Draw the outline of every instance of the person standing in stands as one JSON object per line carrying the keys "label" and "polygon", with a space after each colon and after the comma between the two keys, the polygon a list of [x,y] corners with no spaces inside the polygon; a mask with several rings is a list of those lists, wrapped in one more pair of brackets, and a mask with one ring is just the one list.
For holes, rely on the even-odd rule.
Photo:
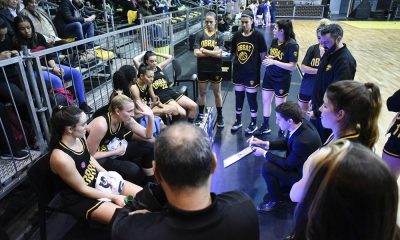
{"label": "person standing in stands", "polygon": [[187,123],[178,123],[166,128],[155,141],[155,160],[154,165],[155,175],[166,197],[166,202],[159,203],[163,208],[159,211],[143,213],[137,212],[129,213],[129,209],[118,209],[113,216],[111,238],[117,240],[139,239],[143,240],[158,239],[169,240],[198,239],[219,240],[223,239],[236,240],[259,240],[259,225],[256,210],[250,198],[242,192],[234,191],[217,194],[210,192],[212,174],[216,171],[217,163],[216,155],[212,151],[212,146],[206,134],[202,129]]}
{"label": "person standing in stands", "polygon": [[271,132],[269,124],[269,120],[271,113],[271,107],[273,98],[275,95],[275,105],[277,106],[285,102],[288,95],[291,81],[292,73],[296,68],[298,59],[299,46],[296,41],[291,20],[279,20],[275,25],[273,32],[274,36],[267,56],[262,63],[266,68],[262,86],[263,104],[263,125],[253,134],[258,135],[263,135]]}
{"label": "person standing in stands", "polygon": [[[282,131],[289,131],[288,137],[282,140],[270,141],[265,141],[255,138],[249,139],[249,144],[253,146],[254,155],[259,156],[263,156],[266,160],[262,168],[262,174],[267,186],[269,195],[269,200],[258,207],[258,212],[268,212],[278,208],[282,201],[281,186],[292,188],[290,187],[301,178],[303,165],[307,158],[322,145],[319,135],[315,128],[310,122],[303,118],[303,113],[299,106],[293,102],[285,102],[275,108],[276,114],[277,124]],[[282,157],[271,152],[268,150],[286,150],[286,157]]]}
{"label": "person standing in stands", "polygon": [[309,111],[309,105],[315,82],[316,75],[318,70],[318,65],[319,67],[321,57],[323,56],[325,51],[323,46],[321,42],[321,29],[325,26],[329,24],[329,19],[323,19],[319,21],[319,25],[316,31],[317,35],[318,43],[309,47],[301,65],[301,70],[304,75],[301,82],[300,91],[298,95],[298,103],[299,105],[305,113]]}
{"label": "person standing in stands", "polygon": [[235,91],[236,111],[236,120],[231,129],[231,131],[235,132],[242,127],[242,111],[246,92],[248,104],[249,104],[251,117],[251,121],[249,125],[244,131],[248,134],[253,134],[257,129],[257,111],[258,107],[257,100],[257,91],[260,81],[260,68],[262,59],[264,59],[267,51],[267,45],[263,36],[261,33],[254,29],[254,16],[251,10],[247,9],[242,12],[241,19],[242,30],[235,33],[232,39],[231,55],[234,56],[233,65],[233,82]]}
{"label": "person standing in stands", "polygon": [[194,54],[197,58],[197,64],[199,95],[197,102],[199,107],[199,114],[196,122],[201,120],[204,114],[204,111],[208,86],[208,82],[211,82],[217,111],[217,128],[224,128],[224,121],[222,113],[222,98],[221,94],[222,68],[222,59],[223,37],[222,33],[215,29],[216,25],[217,17],[214,12],[207,12],[205,19],[205,29],[197,34],[196,37],[194,47]]}
{"label": "person standing in stands", "polygon": [[309,114],[312,122],[317,129],[323,142],[324,142],[332,131],[325,129],[321,124],[321,120],[319,110],[323,103],[326,90],[332,83],[343,80],[353,80],[356,72],[356,62],[346,45],[342,42],[343,34],[343,30],[341,26],[337,24],[330,24],[321,29],[321,43],[324,48],[324,54],[320,61],[311,98],[312,110]]}
{"label": "person standing in stands", "polygon": [[[58,33],[61,38],[69,38],[74,37],[80,40],[87,38],[90,38],[94,36],[94,21],[97,16],[92,13],[85,7],[84,3],[79,0],[62,0],[58,8],[54,21],[56,28]],[[93,43],[87,43],[86,48],[93,48]]]}
{"label": "person standing in stands", "polygon": [[388,132],[390,135],[384,147],[382,155],[383,160],[387,163],[390,168],[397,178],[400,174],[400,90],[397,90],[392,96],[387,99],[387,107],[389,111],[393,112],[397,112],[397,113],[390,126]]}
{"label": "person standing in stands", "polygon": [[[358,142],[372,149],[379,137],[378,119],[381,109],[381,97],[379,87],[372,83],[362,83],[350,80],[343,80],[330,85],[327,90],[324,96],[324,103],[320,108],[322,125],[324,128],[331,129],[332,133],[324,144],[327,145],[340,139],[346,139],[353,142]],[[302,199],[304,190],[306,186],[306,180],[304,177],[293,185],[290,193],[291,201],[298,202]],[[304,163],[303,170],[303,176],[308,174],[313,163],[313,158],[311,157]]]}

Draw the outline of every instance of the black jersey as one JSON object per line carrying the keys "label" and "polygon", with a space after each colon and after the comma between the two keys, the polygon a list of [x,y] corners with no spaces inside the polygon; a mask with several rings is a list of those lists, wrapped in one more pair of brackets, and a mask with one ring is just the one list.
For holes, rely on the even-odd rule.
{"label": "black jersey", "polygon": [[[60,141],[56,147],[56,148],[61,150],[67,154],[74,160],[76,169],[77,169],[79,173],[82,177],[87,185],[91,187],[95,187],[96,177],[97,179],[98,172],[94,165],[93,164],[90,159],[90,154],[88,150],[87,146],[84,140],[80,138],[81,144],[82,142],[83,149],[81,152],[77,152],[73,150]],[[60,186],[62,191],[65,190],[72,190],[66,183],[62,184],[62,182]]]}
{"label": "black jersey", "polygon": [[264,38],[262,34],[255,29],[252,34],[248,36],[245,36],[240,32],[235,33],[232,39],[232,43],[231,54],[235,56],[234,63],[235,72],[240,72],[241,74],[254,73],[258,74],[260,69],[261,64],[261,60],[260,53],[267,52],[267,46]]}
{"label": "black jersey", "polygon": [[107,146],[110,141],[112,141],[115,137],[119,139],[127,139],[132,135],[131,131],[124,127],[124,123],[119,123],[119,124],[116,131],[114,132],[112,131],[111,126],[111,114],[108,112],[103,115],[102,116],[106,119],[107,125],[107,130],[106,134],[100,142],[97,151],[108,151],[108,150]]}
{"label": "black jersey", "polygon": [[[302,62],[302,64],[303,64],[310,67],[315,68],[317,69],[319,65],[320,61],[320,53],[319,44],[316,44],[309,47],[305,56]],[[316,78],[316,74],[309,74],[305,73],[303,77],[303,80],[315,80]]]}
{"label": "black jersey", "polygon": [[[221,32],[217,31],[210,34],[205,30],[201,31],[202,32],[197,33],[195,40],[194,49],[198,49],[203,48],[209,50],[213,50],[217,46],[221,49],[222,49],[224,41],[223,40],[223,36]],[[210,57],[201,57],[197,58],[197,66],[198,72],[221,72],[222,62],[222,58]]]}
{"label": "black jersey", "polygon": [[[275,60],[286,63],[294,62],[298,62],[298,56],[299,46],[294,39],[290,38],[289,40],[284,43],[280,44],[277,39],[273,39],[268,54],[269,56],[273,56]],[[281,68],[275,65],[271,65],[266,68],[266,74],[272,77],[273,81],[278,81],[287,79],[291,77],[291,71]]]}
{"label": "black jersey", "polygon": [[148,86],[147,85],[141,86],[140,86],[137,81],[136,86],[138,87],[141,101],[146,105],[148,106],[152,105],[150,104],[151,102],[151,98]]}
{"label": "black jersey", "polygon": [[161,68],[157,66],[156,69],[156,71],[154,73],[154,79],[152,84],[155,95],[159,95],[160,91],[161,91],[164,89],[170,88],[169,87],[169,83],[166,78],[164,73]]}

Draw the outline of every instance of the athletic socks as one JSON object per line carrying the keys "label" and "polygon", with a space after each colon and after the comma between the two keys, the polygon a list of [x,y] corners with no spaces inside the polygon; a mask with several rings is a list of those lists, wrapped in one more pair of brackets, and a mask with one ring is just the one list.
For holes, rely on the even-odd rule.
{"label": "athletic socks", "polygon": [[217,116],[222,116],[222,107],[217,107]]}
{"label": "athletic socks", "polygon": [[198,114],[204,114],[205,105],[199,105],[198,108]]}
{"label": "athletic socks", "polygon": [[263,126],[269,127],[269,118],[271,117],[265,117],[264,115],[264,117],[263,120],[264,118],[263,122]]}
{"label": "athletic socks", "polygon": [[243,91],[235,91],[236,110],[237,113],[241,113],[243,108],[244,100],[245,96],[245,92]]}
{"label": "athletic socks", "polygon": [[257,97],[257,93],[252,93],[246,92],[248,104],[249,104],[251,114],[252,113],[257,113],[258,108]]}

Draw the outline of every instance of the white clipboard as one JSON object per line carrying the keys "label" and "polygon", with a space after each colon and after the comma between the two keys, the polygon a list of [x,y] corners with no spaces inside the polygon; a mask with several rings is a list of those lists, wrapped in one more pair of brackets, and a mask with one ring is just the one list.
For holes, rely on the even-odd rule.
{"label": "white clipboard", "polygon": [[247,147],[241,151],[223,160],[224,168],[225,168],[231,165],[240,160],[246,156],[252,153],[254,151],[250,146],[248,147]]}

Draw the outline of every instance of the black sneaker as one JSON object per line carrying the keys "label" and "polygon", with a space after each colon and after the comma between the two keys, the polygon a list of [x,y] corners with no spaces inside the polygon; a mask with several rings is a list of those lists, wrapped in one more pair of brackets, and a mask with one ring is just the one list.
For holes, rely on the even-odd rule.
{"label": "black sneaker", "polygon": [[94,112],[92,108],[90,106],[89,107],[85,101],[83,104],[82,102],[79,106],[79,108],[85,112],[86,114],[90,114]]}
{"label": "black sneaker", "polygon": [[272,211],[278,207],[279,206],[279,202],[277,201],[270,201],[257,207],[257,211],[260,213],[266,213]]}
{"label": "black sneaker", "polygon": [[220,128],[224,128],[224,120],[222,116],[218,116],[217,119],[217,127]]}
{"label": "black sneaker", "polygon": [[256,129],[258,130],[254,132],[254,135],[258,135],[258,136],[260,135],[267,134],[271,132],[271,130],[268,125],[263,125],[258,129]]}
{"label": "black sneaker", "polygon": [[14,152],[13,155],[9,153],[3,154],[0,157],[3,160],[13,160],[11,159],[19,160],[23,160],[29,157],[29,152],[25,150],[21,150]]}
{"label": "black sneaker", "polygon": [[237,120],[236,120],[234,124],[232,125],[231,130],[232,131],[236,131],[242,127],[242,122]]}
{"label": "black sneaker", "polygon": [[194,122],[196,126],[200,126],[203,120],[204,116],[204,114],[198,114]]}
{"label": "black sneaker", "polygon": [[247,128],[245,129],[245,133],[248,134],[253,134],[258,128],[255,122],[251,122]]}

